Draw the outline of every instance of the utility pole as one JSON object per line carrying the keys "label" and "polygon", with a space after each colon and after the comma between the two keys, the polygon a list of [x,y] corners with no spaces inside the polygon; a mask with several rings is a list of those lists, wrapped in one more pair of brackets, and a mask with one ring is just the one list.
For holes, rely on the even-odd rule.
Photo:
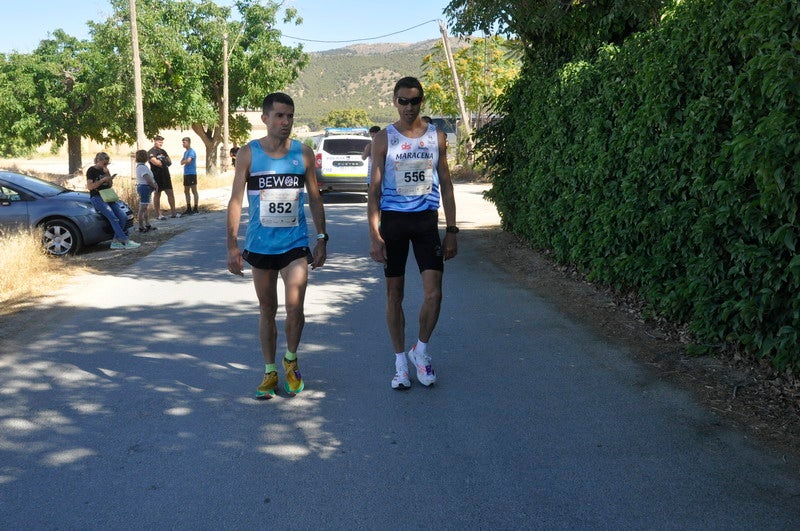
{"label": "utility pole", "polygon": [[136,0],[129,0],[130,8],[131,32],[133,59],[136,121],[137,145],[137,149],[144,149],[145,145],[147,141],[144,130],[143,105],[143,98],[141,72],[141,65],[136,14]]}
{"label": "utility pole", "polygon": [[457,73],[449,43],[447,31],[443,21],[439,20],[439,24],[443,42],[444,49],[447,61],[450,68],[456,93],[457,101],[463,127],[467,137],[466,143],[468,153],[472,151],[470,150],[472,131],[470,117],[466,110]]}
{"label": "utility pole", "polygon": [[221,168],[222,174],[228,170],[229,150],[229,106],[228,102],[229,98],[229,79],[228,66],[229,62],[228,45],[228,34],[226,30],[223,35],[223,97],[222,108],[223,130],[223,152],[221,156]]}

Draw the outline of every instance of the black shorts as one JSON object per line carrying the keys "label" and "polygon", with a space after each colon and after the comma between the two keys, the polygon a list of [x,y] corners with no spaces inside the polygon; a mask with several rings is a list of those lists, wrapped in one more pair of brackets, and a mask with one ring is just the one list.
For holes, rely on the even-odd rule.
{"label": "black shorts", "polygon": [[438,226],[438,211],[432,210],[418,212],[411,212],[381,211],[380,233],[386,245],[387,260],[384,270],[385,277],[395,277],[404,276],[409,249],[409,242],[413,246],[414,254],[420,272],[427,270],[434,270],[443,271],[444,265],[442,249]]}
{"label": "black shorts", "polygon": [[154,178],[158,187],[158,192],[169,190],[173,189],[172,181],[170,176],[162,177],[164,176],[155,176],[154,174]]}
{"label": "black shorts", "polygon": [[190,174],[188,175],[184,175],[183,180],[183,185],[186,187],[193,186],[197,185],[197,175],[195,174]]}
{"label": "black shorts", "polygon": [[305,256],[309,264],[314,262],[309,247],[302,247],[293,249],[285,253],[274,255],[254,253],[245,249],[242,253],[243,259],[253,267],[258,269],[269,270],[281,270],[296,260]]}

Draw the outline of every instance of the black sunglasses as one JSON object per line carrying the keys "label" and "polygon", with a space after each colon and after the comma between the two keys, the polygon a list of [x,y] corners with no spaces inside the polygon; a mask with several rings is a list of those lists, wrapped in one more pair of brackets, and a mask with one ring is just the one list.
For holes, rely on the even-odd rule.
{"label": "black sunglasses", "polygon": [[397,100],[400,106],[405,106],[410,104],[415,106],[421,104],[423,97],[419,95],[418,97],[408,98],[398,97]]}

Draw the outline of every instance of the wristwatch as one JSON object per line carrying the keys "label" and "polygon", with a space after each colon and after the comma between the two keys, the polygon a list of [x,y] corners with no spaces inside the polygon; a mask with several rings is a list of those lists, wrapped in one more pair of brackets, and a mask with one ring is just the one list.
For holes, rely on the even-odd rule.
{"label": "wristwatch", "polygon": [[455,234],[459,233],[459,228],[456,226],[447,226],[446,229],[446,233],[450,233]]}
{"label": "wristwatch", "polygon": [[329,241],[329,235],[326,233],[319,233],[318,235],[317,233],[316,239],[319,240]]}

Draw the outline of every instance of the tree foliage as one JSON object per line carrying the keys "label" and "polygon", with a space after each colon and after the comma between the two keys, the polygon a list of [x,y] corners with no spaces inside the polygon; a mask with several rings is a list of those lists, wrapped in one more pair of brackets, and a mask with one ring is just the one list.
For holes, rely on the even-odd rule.
{"label": "tree foliage", "polygon": [[[511,44],[502,37],[493,36],[486,38],[477,38],[472,41],[470,46],[454,51],[453,57],[467,112],[474,115],[486,114],[493,102],[505,92],[517,78],[519,71],[519,62],[515,57]],[[426,108],[429,113],[447,116],[457,116],[459,111],[453,79],[445,54],[443,45],[440,41],[423,60],[425,88]]]}
{"label": "tree foliage", "polygon": [[[178,126],[191,127],[205,143],[207,172],[215,172],[218,148],[222,140],[222,116],[239,108],[259,108],[264,95],[287,86],[296,78],[308,59],[301,47],[287,47],[280,44],[280,34],[274,27],[282,5],[271,1],[263,4],[256,0],[240,0],[235,3],[236,17],[229,6],[220,6],[209,0],[137,0],[137,12],[144,98],[145,130],[151,135],[162,129]],[[132,140],[135,135],[132,93],[127,83],[133,78],[130,42],[129,1],[112,0],[114,15],[103,22],[90,22],[95,47],[110,58],[107,67],[117,73],[117,87],[108,87],[117,97],[105,101],[120,119],[123,135]],[[223,109],[223,41],[226,34],[229,42],[229,106]],[[249,125],[242,117],[235,117],[231,123],[232,138],[241,142],[248,135]],[[285,22],[300,22],[294,9],[285,9],[282,14]]]}
{"label": "tree foliage", "polygon": [[574,58],[592,56],[600,45],[607,43],[619,44],[632,35],[657,23],[662,10],[672,0],[452,0],[444,11],[456,34],[468,35],[479,30],[487,34],[497,33],[521,39],[525,43],[528,55],[542,67],[557,65]]}
{"label": "tree foliage", "polygon": [[364,127],[371,123],[369,116],[363,109],[344,109],[342,110],[335,110],[331,111],[325,116],[321,122],[322,125],[328,127]]}
{"label": "tree foliage", "polygon": [[55,149],[68,142],[69,171],[73,172],[81,167],[80,139],[84,137],[103,142],[114,136],[108,133],[113,127],[113,115],[104,114],[97,104],[103,98],[103,86],[110,81],[109,75],[102,67],[104,60],[89,43],[70,36],[61,30],[56,30],[50,38],[41,41],[38,47],[30,54],[13,53],[4,57],[0,66],[0,150],[7,156],[23,153],[47,142],[52,142]]}

